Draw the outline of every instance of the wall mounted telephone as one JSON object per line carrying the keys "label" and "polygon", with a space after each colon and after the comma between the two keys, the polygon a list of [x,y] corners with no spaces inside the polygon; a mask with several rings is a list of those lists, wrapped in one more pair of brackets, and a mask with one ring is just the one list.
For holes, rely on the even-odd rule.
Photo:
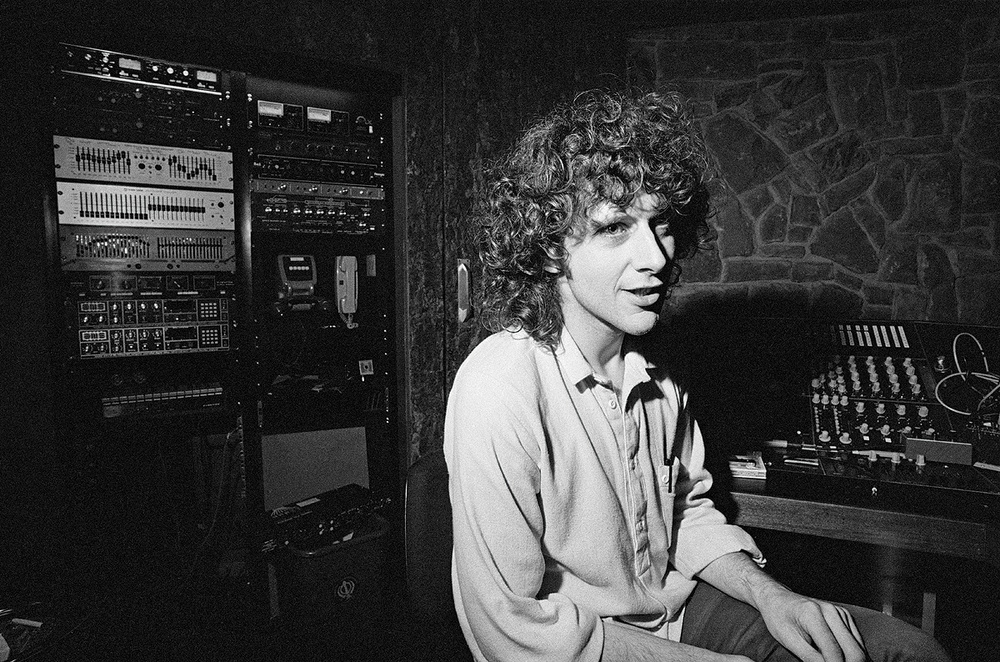
{"label": "wall mounted telephone", "polygon": [[336,260],[337,273],[336,280],[336,299],[338,312],[348,328],[353,329],[359,326],[353,320],[353,316],[357,311],[358,300],[357,261],[356,256],[338,256]]}
{"label": "wall mounted telephone", "polygon": [[273,305],[275,312],[282,314],[289,311],[326,310],[330,307],[329,301],[316,296],[315,291],[317,280],[317,271],[313,255],[292,255],[282,254],[277,257],[278,278],[277,299]]}

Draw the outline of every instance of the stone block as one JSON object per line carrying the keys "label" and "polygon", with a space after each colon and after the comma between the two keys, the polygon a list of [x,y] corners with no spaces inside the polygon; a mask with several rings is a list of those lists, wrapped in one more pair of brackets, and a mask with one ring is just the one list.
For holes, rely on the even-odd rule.
{"label": "stone block", "polygon": [[967,51],[972,51],[989,43],[995,19],[983,17],[974,17],[965,21],[962,32],[964,49]]}
{"label": "stone block", "polygon": [[812,238],[814,231],[814,227],[804,226],[790,226],[787,235],[787,240],[792,243],[808,243]]}
{"label": "stone block", "polygon": [[884,305],[877,305],[866,303],[862,305],[861,317],[863,319],[874,320],[887,320],[892,319],[892,307]]}
{"label": "stone block", "polygon": [[831,212],[841,208],[867,191],[874,181],[876,172],[875,164],[870,164],[860,171],[831,186],[824,194],[823,199],[827,207]]}
{"label": "stone block", "polygon": [[764,89],[757,89],[750,97],[744,108],[747,118],[762,129],[766,130],[770,125],[773,120],[781,111],[780,105],[775,101],[768,90]]}
{"label": "stone block", "polygon": [[869,59],[828,65],[831,99],[839,119],[843,126],[850,128],[867,127],[886,122],[886,111],[882,70],[875,61]]}
{"label": "stone block", "polygon": [[769,258],[777,258],[800,259],[805,257],[806,251],[805,246],[799,245],[773,243],[762,245],[759,250],[760,255]]}
{"label": "stone block", "polygon": [[793,23],[789,32],[789,41],[798,44],[804,44],[818,46],[826,43],[829,32],[829,28],[825,21],[802,21],[800,20]]}
{"label": "stone block", "polygon": [[910,134],[915,137],[944,134],[944,127],[942,116],[941,103],[936,93],[930,92],[912,93],[909,99],[908,110],[910,129]]}
{"label": "stone block", "polygon": [[864,284],[864,280],[861,278],[843,269],[837,269],[834,274],[834,281],[841,286],[855,292],[860,292]]}
{"label": "stone block", "polygon": [[[967,95],[965,89],[946,90],[941,96],[942,100],[944,130],[949,135],[954,135],[960,132],[964,122],[967,104]],[[1000,81],[998,81],[993,93],[1000,95]],[[973,94],[977,84],[969,85],[970,94]]]}
{"label": "stone block", "polygon": [[878,268],[878,255],[867,235],[857,223],[849,209],[843,209],[831,215],[815,233],[815,237],[810,247],[812,254],[829,259],[857,273],[874,273]]}
{"label": "stone block", "polygon": [[643,89],[649,89],[655,86],[657,78],[656,59],[656,45],[652,42],[639,42],[631,41],[626,61],[627,73],[630,85]]}
{"label": "stone block", "polygon": [[753,82],[745,82],[720,87],[717,91],[715,97],[716,106],[720,111],[729,108],[741,105],[749,99],[756,89],[756,84]]}
{"label": "stone block", "polygon": [[958,298],[956,290],[953,284],[946,284],[931,290],[927,310],[928,320],[940,322],[958,322]]}
{"label": "stone block", "polygon": [[860,295],[833,284],[822,283],[817,285],[813,293],[810,309],[813,317],[837,319],[855,319],[860,317],[863,305],[863,300]]}
{"label": "stone block", "polygon": [[767,186],[758,186],[748,191],[740,197],[743,207],[750,216],[755,219],[760,217],[766,209],[772,205],[774,201]]}
{"label": "stone block", "polygon": [[781,261],[739,258],[725,260],[724,281],[728,283],[769,280],[790,280],[790,263],[786,261]]}
{"label": "stone block", "polygon": [[984,271],[966,276],[958,280],[956,284],[958,304],[958,319],[964,323],[1000,326],[1000,265],[993,264],[992,271]]}
{"label": "stone block", "polygon": [[930,233],[953,232],[959,228],[961,215],[961,165],[956,156],[949,155],[920,158],[914,165],[909,184],[908,211],[899,225],[899,231],[913,233]]}
{"label": "stone block", "polygon": [[893,243],[885,246],[881,252],[877,278],[885,282],[912,285],[917,285],[917,269],[916,252],[912,246],[904,243]]}
{"label": "stone block", "polygon": [[776,145],[735,114],[727,112],[706,120],[704,136],[706,144],[718,161],[722,174],[736,192],[746,191],[754,185],[765,183],[779,173],[788,164],[788,159]]}
{"label": "stone block", "polygon": [[658,59],[661,76],[678,79],[690,78],[697,79],[738,80],[752,77],[756,72],[756,52],[752,47],[741,42],[702,40],[683,42],[664,42],[660,44]]}
{"label": "stone block", "polygon": [[816,165],[817,170],[823,178],[827,186],[840,181],[860,170],[871,161],[871,155],[868,148],[864,145],[858,131],[850,130],[841,133],[809,150],[808,155]]}
{"label": "stone block", "polygon": [[772,120],[770,128],[775,138],[783,147],[786,152],[792,153],[803,149],[837,133],[839,127],[833,111],[825,95],[818,95],[788,111],[781,113]]}
{"label": "stone block", "polygon": [[878,163],[876,180],[873,185],[871,193],[872,198],[885,215],[886,219],[891,223],[900,219],[905,211],[906,197],[905,183],[907,178],[907,163],[900,158]]}
{"label": "stone block", "polygon": [[954,149],[954,140],[949,136],[929,136],[921,138],[901,137],[890,138],[880,141],[877,145],[879,152],[882,156],[903,156],[948,153]]}
{"label": "stone block", "polygon": [[691,257],[679,263],[682,270],[682,279],[686,282],[717,282],[721,279],[722,263],[717,245],[713,244],[709,249],[701,250]]}
{"label": "stone block", "polygon": [[894,289],[890,286],[883,285],[875,283],[865,283],[862,287],[861,291],[863,296],[868,304],[878,306],[891,306],[894,296]]}
{"label": "stone block", "polygon": [[962,46],[961,27],[952,20],[941,20],[929,21],[898,41],[898,57],[900,84],[909,89],[955,85],[961,81],[965,55]]}
{"label": "stone block", "polygon": [[741,23],[736,37],[742,40],[757,42],[786,42],[789,37],[789,32],[793,27],[793,22],[786,20],[765,20],[767,21]]}
{"label": "stone block", "polygon": [[967,65],[964,70],[963,77],[965,81],[972,81],[995,80],[1000,79],[1000,65],[994,63],[992,64],[987,64]]}
{"label": "stone block", "polygon": [[785,240],[788,226],[787,216],[784,207],[772,206],[764,216],[760,220],[759,227],[759,231],[762,242],[766,244],[771,243],[781,242]]}
{"label": "stone block", "polygon": [[1000,167],[994,164],[986,163],[966,163],[962,170],[962,204],[963,212],[972,214],[1000,212]]}
{"label": "stone block", "polygon": [[856,201],[851,205],[851,209],[858,224],[865,230],[874,246],[879,249],[884,243],[886,236],[886,220],[878,210],[864,198]]}
{"label": "stone block", "polygon": [[954,233],[939,235],[939,239],[946,245],[951,247],[972,249],[982,251],[988,251],[991,247],[991,241],[986,227],[968,227],[960,230]]}
{"label": "stone block", "polygon": [[735,198],[728,198],[721,203],[714,218],[715,223],[721,233],[718,241],[720,253],[723,258],[737,256],[747,256],[753,253],[754,247],[754,230],[753,223],[745,215]]}
{"label": "stone block", "polygon": [[859,58],[881,58],[892,53],[893,47],[891,41],[877,41],[863,44],[841,43],[835,42],[826,44],[823,50],[823,57],[825,61],[848,60],[855,60]]}
{"label": "stone block", "polygon": [[1000,152],[1000,98],[994,97],[981,97],[972,99],[966,117],[965,128],[960,137],[960,144],[971,153],[990,159],[995,159]]}
{"label": "stone block", "polygon": [[[975,81],[968,84],[968,94],[973,97],[982,96],[1000,96],[1000,79],[992,80]],[[964,117],[964,113],[965,105],[963,104],[955,110],[963,110],[962,117]]]}
{"label": "stone block", "polygon": [[670,91],[678,93],[690,102],[709,102],[714,98],[715,88],[715,83],[710,81],[695,81],[680,79],[661,79],[658,85],[658,90],[663,91]]}
{"label": "stone block", "polygon": [[925,320],[927,315],[926,310],[929,297],[927,293],[921,290],[914,288],[898,288],[893,303],[893,319],[908,320]]}
{"label": "stone block", "polygon": [[778,204],[785,206],[790,202],[793,186],[790,180],[786,175],[772,180],[771,185],[770,184],[772,195]]}
{"label": "stone block", "polygon": [[[963,213],[961,222],[962,228],[979,227],[992,227],[994,223],[995,215],[991,214],[967,214]],[[996,226],[1000,229],[1000,223]]]}
{"label": "stone block", "polygon": [[826,74],[822,67],[813,64],[807,66],[804,72],[800,74],[782,76],[779,84],[775,86],[773,93],[774,99],[783,109],[791,109],[805,102],[819,94],[826,94],[827,90]]}
{"label": "stone block", "polygon": [[918,283],[926,290],[930,291],[943,284],[954,282],[955,275],[950,261],[946,252],[939,246],[932,244],[924,244],[919,247],[917,254]]}
{"label": "stone block", "polygon": [[967,59],[967,63],[971,65],[991,64],[995,64],[1000,61],[1000,43],[990,43],[975,49],[968,53]]}
{"label": "stone block", "polygon": [[868,15],[861,14],[832,17],[826,21],[829,29],[830,40],[852,42],[862,42],[869,41],[878,37],[877,26]]}
{"label": "stone block", "polygon": [[799,260],[792,264],[791,275],[791,280],[795,282],[816,282],[829,280],[833,277],[834,269],[832,263],[828,262],[808,261]]}
{"label": "stone block", "polygon": [[769,73],[778,71],[783,72],[790,72],[799,71],[803,69],[805,65],[804,61],[800,59],[784,59],[780,60],[771,60],[760,62],[757,68],[759,74]]}

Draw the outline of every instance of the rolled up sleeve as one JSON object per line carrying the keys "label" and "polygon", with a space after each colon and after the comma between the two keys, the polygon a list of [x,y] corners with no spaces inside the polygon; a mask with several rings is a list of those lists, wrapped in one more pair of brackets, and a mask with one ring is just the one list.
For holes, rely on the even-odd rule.
{"label": "rolled up sleeve", "polygon": [[715,559],[732,552],[746,552],[761,566],[764,562],[763,555],[750,535],[738,526],[729,524],[724,516],[705,495],[712,488],[713,478],[705,466],[705,447],[700,430],[696,422],[690,420],[684,433],[688,440],[682,458],[682,467],[676,490],[674,521],[675,525],[674,545],[671,551],[671,560],[674,567],[690,580]]}

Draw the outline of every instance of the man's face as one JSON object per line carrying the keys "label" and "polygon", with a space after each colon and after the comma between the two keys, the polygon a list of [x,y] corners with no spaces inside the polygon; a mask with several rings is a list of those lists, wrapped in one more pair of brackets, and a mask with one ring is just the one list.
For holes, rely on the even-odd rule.
{"label": "man's face", "polygon": [[657,218],[658,197],[642,192],[624,209],[604,200],[591,209],[583,228],[564,240],[567,256],[559,283],[564,321],[578,343],[618,338],[623,333],[638,335],[646,333],[655,326],[666,289],[668,266],[672,263],[675,247],[667,218]]}

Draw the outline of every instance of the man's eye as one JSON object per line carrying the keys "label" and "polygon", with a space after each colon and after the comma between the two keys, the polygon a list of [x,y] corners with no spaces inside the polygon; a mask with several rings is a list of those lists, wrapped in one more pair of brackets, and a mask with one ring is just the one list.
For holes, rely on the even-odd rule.
{"label": "man's eye", "polygon": [[626,230],[626,224],[619,222],[615,222],[602,227],[597,231],[601,234],[610,235],[620,234]]}

